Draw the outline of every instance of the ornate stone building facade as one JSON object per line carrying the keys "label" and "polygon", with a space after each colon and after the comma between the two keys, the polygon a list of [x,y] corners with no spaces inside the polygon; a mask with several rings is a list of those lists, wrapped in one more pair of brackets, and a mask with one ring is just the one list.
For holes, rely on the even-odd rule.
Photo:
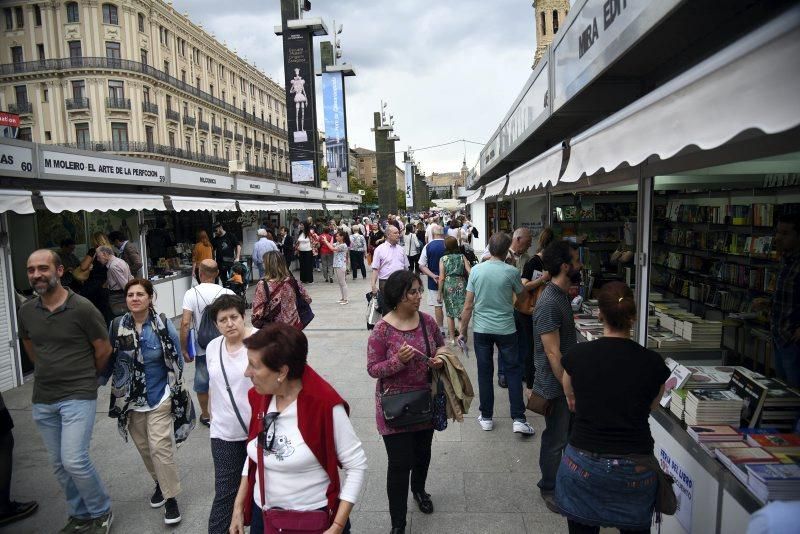
{"label": "ornate stone building facade", "polygon": [[569,11],[569,0],[534,0],[533,7],[535,12],[536,26],[536,48],[533,65],[535,67],[539,60],[541,59],[552,42],[555,35],[565,19]]}
{"label": "ornate stone building facade", "polygon": [[227,169],[229,160],[245,160],[249,172],[288,180],[288,155],[284,89],[200,27],[163,0],[125,0],[31,1],[7,0],[0,4],[0,109],[21,114],[20,139],[164,159],[190,165]]}

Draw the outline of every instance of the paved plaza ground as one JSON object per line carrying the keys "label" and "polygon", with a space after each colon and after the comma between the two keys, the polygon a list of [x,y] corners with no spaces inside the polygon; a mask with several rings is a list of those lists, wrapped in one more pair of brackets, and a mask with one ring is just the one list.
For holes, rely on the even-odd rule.
{"label": "paved plaza ground", "polygon": [[[534,486],[539,478],[538,457],[543,418],[528,414],[537,434],[530,439],[512,433],[506,390],[496,388],[495,427],[492,432],[481,431],[475,420],[478,405],[477,398],[463,424],[451,423],[446,431],[436,433],[427,488],[437,509],[431,516],[420,513],[409,496],[408,532],[413,534],[502,533],[566,533],[566,520],[548,511]],[[348,306],[338,306],[338,285],[318,282],[308,286],[316,317],[306,330],[310,344],[309,363],[329,381],[350,404],[352,421],[365,449],[370,464],[366,483],[352,516],[353,533],[388,533],[390,529],[386,483],[386,453],[374,421],[374,381],[366,372],[365,294],[369,287],[367,280],[348,281],[352,300]],[[213,496],[213,469],[207,428],[199,424],[177,454],[183,492],[178,499],[183,519],[174,529],[163,524],[163,509],[151,509],[148,501],[154,487],[132,442],[125,443],[117,432],[116,421],[107,417],[108,387],[99,390],[98,413],[90,452],[113,499],[114,522],[112,532],[142,534],[169,531],[198,534],[207,532],[207,521]],[[18,534],[57,532],[66,521],[66,508],[62,492],[51,470],[43,444],[31,418],[31,382],[3,394],[15,423],[15,447],[12,497],[16,500],[39,500],[40,508],[34,516],[3,531]],[[473,354],[465,363],[477,392],[476,368]],[[186,377],[191,385],[194,367],[188,364]],[[423,311],[433,312],[425,303]]]}

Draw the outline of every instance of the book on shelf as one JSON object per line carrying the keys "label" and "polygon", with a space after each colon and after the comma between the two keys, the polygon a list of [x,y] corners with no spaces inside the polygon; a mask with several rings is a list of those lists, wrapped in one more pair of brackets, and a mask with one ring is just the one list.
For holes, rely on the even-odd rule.
{"label": "book on shelf", "polygon": [[717,449],[728,448],[743,448],[751,446],[743,441],[722,441],[710,442],[702,441],[698,443],[702,449],[712,457],[716,457],[715,452]]}
{"label": "book on shelf", "polygon": [[748,475],[747,486],[762,502],[777,500],[788,501],[800,500],[800,465],[794,464],[747,464],[746,469]]}
{"label": "book on shelf", "polygon": [[691,375],[691,371],[686,367],[677,362],[670,360],[668,366],[671,370],[670,375],[664,385],[664,393],[660,401],[660,405],[665,408],[670,404],[672,396],[672,390],[679,389],[684,385]]}
{"label": "book on shelf", "polygon": [[693,373],[685,385],[686,389],[698,388],[709,389],[727,389],[729,384],[732,373],[736,370],[736,367],[728,366],[703,366],[696,365],[687,367]]}
{"label": "book on shelf", "polygon": [[671,398],[669,406],[671,413],[680,421],[684,421],[685,402],[687,391],[683,389],[673,389],[671,392]]}
{"label": "book on shelf", "polygon": [[744,407],[742,412],[742,416],[745,426],[754,427],[757,425],[762,408],[767,396],[767,387],[738,369],[732,373],[729,385],[730,389],[742,398],[744,402]]}
{"label": "book on shelf", "polygon": [[717,457],[724,465],[729,466],[733,464],[752,464],[756,463],[779,464],[778,460],[774,455],[762,448],[758,447],[735,447],[733,448],[724,448],[716,449],[715,453]]}
{"label": "book on shelf", "polygon": [[776,448],[786,449],[787,448],[798,448],[800,451],[800,435],[791,433],[785,433],[781,434],[770,434],[748,435],[746,441],[752,446],[756,446],[769,449]]}
{"label": "book on shelf", "polygon": [[716,389],[689,389],[684,406],[684,419],[688,425],[726,425],[739,426],[740,417],[743,404],[743,400],[731,391]]}
{"label": "book on shelf", "polygon": [[690,425],[686,427],[688,435],[697,442],[722,442],[737,441],[742,442],[743,436],[741,432],[735,427],[731,425]]}

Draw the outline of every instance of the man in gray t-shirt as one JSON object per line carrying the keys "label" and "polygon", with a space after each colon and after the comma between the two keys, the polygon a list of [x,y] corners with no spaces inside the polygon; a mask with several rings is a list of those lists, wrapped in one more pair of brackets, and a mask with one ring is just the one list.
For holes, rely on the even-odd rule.
{"label": "man in gray t-shirt", "polygon": [[550,511],[558,511],[554,498],[556,475],[563,451],[566,445],[572,418],[564,394],[561,381],[564,370],[561,364],[561,356],[577,343],[574,319],[568,294],[573,278],[579,277],[581,266],[576,245],[565,241],[558,241],[550,244],[545,250],[542,258],[545,269],[551,274],[551,280],[538,298],[533,316],[535,377],[532,392],[551,401],[552,413],[545,417],[546,428],[542,434],[539,462],[543,477],[537,484]]}
{"label": "man in gray t-shirt", "polygon": [[32,414],[48,453],[57,478],[65,494],[70,519],[64,531],[98,532],[111,525],[111,500],[89,456],[89,449],[97,406],[97,372],[104,369],[112,352],[102,314],[87,299],[63,287],[59,281],[65,271],[58,254],[45,248],[32,253],[27,262],[27,273],[30,285],[38,296],[24,303],[19,310],[19,336],[28,355],[35,365]]}

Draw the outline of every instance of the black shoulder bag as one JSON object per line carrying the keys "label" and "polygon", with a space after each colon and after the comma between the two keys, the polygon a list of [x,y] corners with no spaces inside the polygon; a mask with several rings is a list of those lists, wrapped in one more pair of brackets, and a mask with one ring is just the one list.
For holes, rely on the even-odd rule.
{"label": "black shoulder bag", "polygon": [[225,382],[226,388],[232,405],[235,413],[240,424],[246,435],[248,432],[248,428],[243,419],[234,398],[229,382],[225,368],[223,360],[223,351],[222,347],[226,340],[222,339],[220,344],[219,357],[220,365]]}
{"label": "black shoulder bag", "polygon": [[[400,428],[418,424],[431,422],[433,415],[433,403],[431,389],[422,389],[390,394],[385,392],[380,393],[381,409],[387,426],[394,428]],[[428,354],[430,358],[430,348],[424,318],[420,313],[420,320]]]}

